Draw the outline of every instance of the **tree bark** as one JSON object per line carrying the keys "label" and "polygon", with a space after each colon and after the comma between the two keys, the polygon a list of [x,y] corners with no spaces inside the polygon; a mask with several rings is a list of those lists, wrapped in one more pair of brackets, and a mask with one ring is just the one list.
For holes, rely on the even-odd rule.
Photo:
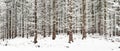
{"label": "tree bark", "polygon": [[35,22],[35,28],[34,37],[35,35],[34,39],[34,42],[36,45],[37,41],[37,0],[35,0],[35,8],[34,6],[35,10],[34,12]]}
{"label": "tree bark", "polygon": [[[22,4],[22,36],[24,39],[24,5]],[[25,3],[24,2],[24,0],[22,0],[22,3]]]}
{"label": "tree bark", "polygon": [[53,30],[52,39],[55,40],[56,36],[56,4],[55,6],[56,0],[53,0],[53,15],[54,13],[53,18]]}
{"label": "tree bark", "polygon": [[43,22],[42,27],[43,37],[46,37],[46,3],[45,5],[46,0],[41,0],[43,4],[42,7],[45,9],[42,10],[43,16],[42,14],[43,18]]}
{"label": "tree bark", "polygon": [[9,20],[9,38],[11,38],[11,10],[9,10],[9,15],[10,13],[9,17],[10,15]]}
{"label": "tree bark", "polygon": [[68,17],[69,27],[69,31],[68,29],[69,33],[68,31],[69,38],[69,42],[67,43],[69,43],[73,42],[73,38],[72,29],[72,18],[73,10],[72,3],[73,5],[73,0],[68,0],[68,8],[69,6],[68,11],[69,11],[68,15],[69,19]]}
{"label": "tree bark", "polygon": [[104,0],[104,33],[105,37],[107,33],[106,30],[106,0]]}
{"label": "tree bark", "polygon": [[83,35],[82,39],[85,39],[86,37],[86,0],[82,0],[83,6],[83,24],[82,31]]}

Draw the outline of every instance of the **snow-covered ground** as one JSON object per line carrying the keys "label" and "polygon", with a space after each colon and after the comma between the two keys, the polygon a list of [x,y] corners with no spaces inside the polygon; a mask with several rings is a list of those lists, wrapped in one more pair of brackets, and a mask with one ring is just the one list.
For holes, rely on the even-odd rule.
{"label": "snow-covered ground", "polygon": [[38,43],[36,44],[33,43],[33,37],[26,39],[28,38],[20,38],[20,37],[9,40],[5,40],[5,41],[0,40],[0,51],[2,50],[3,51],[10,51],[8,50],[17,51],[41,51],[39,50],[47,51],[45,50],[49,51],[47,50],[52,51],[69,51],[67,50],[74,51],[120,51],[120,38],[118,37],[114,37],[111,39],[112,38],[106,39],[105,38],[98,36],[100,37],[94,36],[90,36],[90,35],[84,40],[81,39],[81,35],[79,35],[75,34],[73,40],[74,38],[74,43],[73,41],[70,45],[68,42],[68,36],[66,35],[57,35],[56,39],[54,40],[53,41],[51,37],[42,38],[41,36],[38,36]]}

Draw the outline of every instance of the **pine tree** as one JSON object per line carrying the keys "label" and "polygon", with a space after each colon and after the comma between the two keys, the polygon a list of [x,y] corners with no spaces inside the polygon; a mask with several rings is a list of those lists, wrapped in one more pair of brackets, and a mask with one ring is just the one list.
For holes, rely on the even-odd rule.
{"label": "pine tree", "polygon": [[53,0],[53,30],[52,39],[55,40],[56,36],[56,0]]}
{"label": "pine tree", "polygon": [[42,7],[43,7],[42,12],[43,13],[42,16],[43,17],[42,26],[43,37],[46,37],[46,0],[41,0],[43,4]]}
{"label": "pine tree", "polygon": [[102,11],[102,0],[99,0],[98,9],[98,14],[99,12],[98,17],[98,21],[99,19],[98,26],[98,32],[101,36],[103,33],[103,24],[102,20],[103,22]]}
{"label": "pine tree", "polygon": [[68,31],[69,39],[69,43],[73,42],[73,36],[72,32],[73,34],[72,29],[72,20],[73,14],[72,16],[73,12],[73,6],[72,8],[73,4],[72,6],[73,2],[72,4],[73,0],[68,0],[68,26],[69,24],[68,28],[69,30]]}
{"label": "pine tree", "polygon": [[9,15],[10,13],[9,17],[10,15],[9,20],[9,38],[11,38],[11,10],[9,10]]}
{"label": "pine tree", "polygon": [[[22,33],[23,34],[21,34],[24,39],[24,13],[25,15],[24,10],[24,4],[23,4],[22,5],[22,28],[21,26],[22,30],[21,29]],[[22,0],[22,4],[23,2],[24,3],[25,0]]]}
{"label": "pine tree", "polygon": [[91,22],[92,26],[91,28],[93,36],[95,32],[95,20],[94,11],[94,7],[93,2],[95,1],[92,0],[92,5],[91,3],[92,7],[91,9],[93,10],[91,11],[92,17],[92,24]]}
{"label": "pine tree", "polygon": [[34,37],[35,35],[34,39],[34,43],[37,43],[37,0],[35,0],[35,4],[34,2],[35,6],[34,9],[35,9],[34,13],[35,23],[35,28]]}
{"label": "pine tree", "polygon": [[7,21],[6,26],[7,32],[6,30],[7,34],[7,40],[9,37],[9,26],[8,28],[9,24],[9,12],[8,7],[8,3],[9,2],[5,1],[6,5],[6,9],[7,7],[6,12],[6,23]]}
{"label": "pine tree", "polygon": [[83,6],[82,5],[83,9],[82,7],[83,11],[83,18],[82,16],[83,20],[82,23],[83,21],[82,30],[83,35],[82,39],[85,39],[86,37],[86,0],[82,0]]}
{"label": "pine tree", "polygon": [[52,10],[51,5],[51,0],[49,0],[48,4],[49,2],[48,6],[49,7],[45,9],[48,9],[48,13],[49,19],[48,17],[49,21],[49,22],[48,26],[49,24],[48,28],[49,26],[49,31],[48,36],[52,35],[51,34],[52,29],[50,28],[52,27],[51,24],[51,18],[52,14],[51,16],[52,12],[51,14]]}
{"label": "pine tree", "polygon": [[106,35],[107,34],[106,29],[106,24],[107,26],[106,21],[106,14],[107,16],[106,12],[107,14],[106,7],[107,9],[106,0],[104,0],[104,35]]}

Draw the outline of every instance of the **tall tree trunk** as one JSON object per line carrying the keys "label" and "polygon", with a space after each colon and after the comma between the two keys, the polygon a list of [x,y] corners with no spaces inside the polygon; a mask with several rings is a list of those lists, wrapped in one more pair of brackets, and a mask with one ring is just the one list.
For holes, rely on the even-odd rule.
{"label": "tall tree trunk", "polygon": [[[24,4],[22,4],[22,38],[24,38]],[[24,0],[22,0],[22,3],[24,3]]]}
{"label": "tall tree trunk", "polygon": [[36,45],[37,41],[37,0],[35,0],[35,5],[34,9],[35,9],[34,13],[35,23],[35,28],[34,37],[35,35],[34,39],[34,42]]}
{"label": "tall tree trunk", "polygon": [[43,7],[42,11],[43,15],[42,13],[43,20],[42,27],[43,37],[46,37],[46,0],[41,0],[43,4],[42,7]]}
{"label": "tall tree trunk", "polygon": [[10,13],[9,18],[9,27],[8,25],[9,29],[9,38],[11,38],[11,10],[9,10],[9,15]]}
{"label": "tall tree trunk", "polygon": [[73,5],[73,0],[68,0],[68,8],[69,6],[68,11],[69,11],[68,15],[69,19],[68,17],[69,27],[68,33],[69,37],[69,43],[73,42],[73,36],[72,32],[73,34],[72,29],[72,17],[73,11],[73,7],[72,3]]}
{"label": "tall tree trunk", "polygon": [[12,27],[11,30],[12,30],[11,35],[12,35],[11,38],[13,38],[15,26],[15,0],[12,0],[12,9],[11,14],[12,12],[11,17],[11,24],[12,22],[11,27]]}
{"label": "tall tree trunk", "polygon": [[83,35],[82,39],[85,39],[86,37],[86,0],[82,0],[83,6],[83,22],[82,31]]}
{"label": "tall tree trunk", "polygon": [[102,11],[101,13],[102,9],[102,3],[101,2],[103,1],[99,0],[98,9],[99,15],[98,16],[99,20],[98,25],[98,31],[99,35],[102,35],[103,33],[102,31],[103,29],[102,25],[103,27],[102,20]]}
{"label": "tall tree trunk", "polygon": [[8,7],[8,3],[6,3],[7,10],[6,11],[6,19],[7,23],[6,23],[7,35],[7,39],[10,37],[8,36],[9,34],[9,26],[8,28],[9,24],[9,12]]}
{"label": "tall tree trunk", "polygon": [[[94,6],[92,2],[92,27],[91,27],[92,33],[94,35],[95,32],[95,17],[94,17]],[[93,2],[93,1],[92,1]]]}
{"label": "tall tree trunk", "polygon": [[107,33],[106,30],[106,8],[107,4],[106,6],[106,0],[104,0],[104,33],[105,37]]}
{"label": "tall tree trunk", "polygon": [[17,16],[17,2],[15,2],[15,33],[14,38],[17,37],[17,21],[18,23]]}
{"label": "tall tree trunk", "polygon": [[53,30],[52,39],[55,40],[56,36],[56,0],[53,0]]}
{"label": "tall tree trunk", "polygon": [[48,8],[49,18],[49,31],[48,36],[52,35],[51,34],[51,0],[49,0],[49,6],[48,4],[49,10]]}
{"label": "tall tree trunk", "polygon": [[49,0],[49,6],[48,4],[49,10],[48,8],[49,16],[49,31],[48,35],[50,38],[51,32],[51,0]]}
{"label": "tall tree trunk", "polygon": [[17,35],[17,12],[16,1],[14,0],[12,0],[12,7],[11,14],[12,12],[11,17],[11,36],[12,34],[11,38],[15,38]]}

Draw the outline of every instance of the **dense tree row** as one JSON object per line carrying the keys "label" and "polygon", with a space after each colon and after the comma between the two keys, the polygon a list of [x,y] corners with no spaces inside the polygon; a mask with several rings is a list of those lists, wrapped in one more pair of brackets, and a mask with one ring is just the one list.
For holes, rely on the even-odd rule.
{"label": "dense tree row", "polygon": [[73,34],[75,34],[75,33],[83,35],[82,39],[86,38],[87,35],[85,34],[93,34],[93,35],[97,34],[102,35],[106,37],[116,36],[120,36],[120,0],[84,0],[1,0],[0,3],[0,23],[0,38],[5,39],[9,39],[17,37],[27,37],[34,36],[34,43],[37,43],[37,37],[38,35],[42,35],[44,37],[53,35],[52,36],[53,41],[59,33],[64,33],[69,35],[69,43],[73,42]]}

